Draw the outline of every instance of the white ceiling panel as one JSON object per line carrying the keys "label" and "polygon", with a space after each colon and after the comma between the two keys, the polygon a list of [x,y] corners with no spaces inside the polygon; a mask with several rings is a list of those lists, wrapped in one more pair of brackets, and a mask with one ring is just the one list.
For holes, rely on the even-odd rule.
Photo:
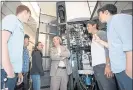
{"label": "white ceiling panel", "polygon": [[56,17],[50,16],[43,14],[41,14],[40,18],[40,22],[49,23],[52,21],[56,20]]}
{"label": "white ceiling panel", "polygon": [[128,2],[118,2],[114,5],[116,5],[118,13],[120,13],[122,9],[123,10],[128,4]]}
{"label": "white ceiling panel", "polygon": [[95,6],[97,2],[89,2],[89,0],[88,0],[90,8],[91,7],[95,7]]}
{"label": "white ceiling panel", "polygon": [[[89,9],[88,4],[87,2],[65,2],[66,10],[67,20],[68,22],[76,18],[90,18],[91,17]],[[80,8],[79,9],[79,7],[80,7]]]}
{"label": "white ceiling panel", "polygon": [[107,4],[113,4],[117,1],[112,1],[114,0],[110,1],[100,1],[99,5],[100,3],[101,5],[102,6],[103,6]]}
{"label": "white ceiling panel", "polygon": [[2,12],[5,16],[6,15],[12,14],[12,13],[4,4],[2,8]]}
{"label": "white ceiling panel", "polygon": [[91,14],[92,14],[95,7],[90,7]]}
{"label": "white ceiling panel", "polygon": [[100,7],[100,3],[98,3],[97,9],[96,9],[93,17],[97,17],[98,16],[97,11]]}
{"label": "white ceiling panel", "polygon": [[123,10],[132,9],[132,2],[129,2],[127,6],[124,8],[123,9]]}
{"label": "white ceiling panel", "polygon": [[2,19],[6,16],[2,14]]}
{"label": "white ceiling panel", "polygon": [[40,8],[37,2],[30,2],[31,6],[32,4],[32,8],[33,8],[35,13],[37,17],[39,17],[40,9]]}
{"label": "white ceiling panel", "polygon": [[34,32],[33,32],[32,28],[31,28],[25,24],[24,25],[24,33],[29,35],[30,37],[30,41],[35,42],[35,37],[36,33]]}
{"label": "white ceiling panel", "polygon": [[40,9],[41,7],[41,12],[48,15],[55,16],[56,16],[56,2],[47,2],[43,1],[45,2],[38,2]]}
{"label": "white ceiling panel", "polygon": [[4,3],[8,8],[10,10],[15,14],[16,12],[16,7],[22,4],[20,3],[22,2],[17,1],[19,2],[8,2]]}

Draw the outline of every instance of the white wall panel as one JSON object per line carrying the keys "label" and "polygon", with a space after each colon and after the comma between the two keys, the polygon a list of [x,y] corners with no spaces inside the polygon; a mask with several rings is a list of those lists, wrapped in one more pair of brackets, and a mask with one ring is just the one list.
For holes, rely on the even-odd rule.
{"label": "white wall panel", "polygon": [[56,2],[38,2],[39,5],[42,11],[41,12],[48,15],[56,16]]}
{"label": "white wall panel", "polygon": [[86,2],[65,2],[66,9],[67,21],[69,21],[76,18],[90,18],[91,17],[90,12],[88,7],[88,3]]}
{"label": "white wall panel", "polygon": [[43,32],[46,33],[46,24],[44,24],[40,23],[40,25],[39,32]]}

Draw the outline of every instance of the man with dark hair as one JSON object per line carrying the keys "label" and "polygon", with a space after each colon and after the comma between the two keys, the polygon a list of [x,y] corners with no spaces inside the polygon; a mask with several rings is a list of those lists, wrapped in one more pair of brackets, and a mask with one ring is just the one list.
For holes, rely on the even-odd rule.
{"label": "man with dark hair", "polygon": [[29,69],[29,65],[30,61],[29,52],[27,48],[27,47],[29,44],[29,38],[30,38],[26,33],[24,37],[24,41],[23,54],[23,66],[22,71],[24,78],[24,86],[23,90],[28,90],[28,77],[27,79]]}
{"label": "man with dark hair", "polygon": [[[16,12],[16,16],[12,14],[11,15],[7,15],[2,21],[2,27],[1,31],[2,35],[2,61],[1,78],[1,89],[6,88],[8,88],[10,90],[14,90],[17,81],[17,77],[19,77],[19,82],[23,82],[21,81],[23,77],[21,73],[22,72],[22,68],[23,58],[22,60],[23,50],[24,36],[23,23],[27,23],[28,20],[31,14],[31,12],[28,7],[24,5],[21,5],[17,7]],[[17,46],[16,44],[17,42]]]}
{"label": "man with dark hair", "polygon": [[132,17],[131,15],[123,14],[116,14],[117,12],[117,7],[111,4],[107,4],[98,10],[99,20],[103,23],[107,23],[107,29],[108,43],[102,40],[96,35],[95,36],[97,42],[109,48],[109,53],[111,64],[111,68],[117,79],[119,86],[121,90],[132,90]]}
{"label": "man with dark hair", "polygon": [[[94,75],[97,81],[99,89],[102,90],[117,90],[117,88],[116,84],[115,79],[111,70],[109,55],[109,52],[107,48],[100,44],[96,42],[95,43],[95,39],[94,41],[95,37],[92,38],[91,47],[92,63],[93,68],[94,72]],[[98,29],[98,20],[92,20],[88,22],[87,23],[88,32],[92,34],[94,36],[96,33],[102,40],[107,41],[107,35],[106,37],[107,33],[105,31],[99,30]]]}

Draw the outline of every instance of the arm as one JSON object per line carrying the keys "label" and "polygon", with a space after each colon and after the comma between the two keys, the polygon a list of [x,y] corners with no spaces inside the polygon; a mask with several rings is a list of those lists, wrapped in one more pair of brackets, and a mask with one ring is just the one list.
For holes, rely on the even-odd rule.
{"label": "arm", "polygon": [[2,31],[2,65],[4,69],[8,76],[8,77],[12,77],[10,78],[14,77],[14,71],[12,65],[10,61],[8,50],[8,41],[10,37],[11,33],[8,31]]}
{"label": "arm", "polygon": [[95,41],[99,43],[107,48],[108,48],[108,43],[106,41],[102,40],[101,41],[101,37],[100,39],[96,34],[94,35],[93,36]]}
{"label": "arm", "polygon": [[66,48],[62,51],[61,52],[60,56],[62,57],[69,58],[70,56],[70,51],[65,47],[63,48]]}
{"label": "arm", "polygon": [[130,78],[133,78],[132,75],[132,51],[128,51],[127,53],[126,51],[126,72],[129,77],[130,75]]}
{"label": "arm", "polygon": [[110,68],[110,61],[109,54],[109,50],[105,47],[104,46],[106,58],[106,66],[109,66]]}
{"label": "arm", "polygon": [[104,47],[106,58],[106,64],[110,64],[109,53],[109,51],[107,47],[108,47],[108,43],[106,42],[108,42],[107,37],[107,33],[104,31],[100,31],[102,32],[98,31],[100,32],[96,35],[100,38],[100,45],[101,43]]}
{"label": "arm", "polygon": [[42,58],[40,53],[41,52],[37,51],[34,53],[36,65],[40,73],[43,72],[42,64],[41,61],[42,63]]}
{"label": "arm", "polygon": [[99,43],[106,47],[106,48],[110,48],[108,46],[108,43],[102,40],[101,39]]}
{"label": "arm", "polygon": [[51,48],[50,52],[50,56],[52,60],[59,61],[60,61],[60,55],[59,57],[58,53],[55,53],[53,48]]}
{"label": "arm", "polygon": [[27,48],[24,48],[23,51],[23,67],[22,71],[24,72],[28,72],[29,70],[29,64],[30,60],[29,56],[29,52]]}
{"label": "arm", "polygon": [[[116,21],[114,24],[115,24],[117,23],[117,27],[116,24],[114,30],[115,30],[118,36],[122,43],[122,48],[124,53],[125,51],[126,57],[126,70],[125,71],[127,75],[131,78],[132,78],[132,16],[130,15],[128,15],[119,17],[119,25]],[[116,19],[118,20],[117,17]]]}
{"label": "arm", "polygon": [[107,77],[108,78],[114,77],[113,76],[113,74],[111,70],[110,61],[109,57],[106,57],[106,64],[104,73]]}
{"label": "arm", "polygon": [[110,60],[109,55],[109,50],[105,47],[104,46],[105,50],[106,60],[105,72],[104,73],[107,77],[108,78],[114,77],[113,76],[113,74],[111,70]]}
{"label": "arm", "polygon": [[12,15],[9,15],[5,17],[2,21],[2,30],[1,28],[2,36],[2,65],[4,69],[7,74],[8,77],[13,78],[14,76],[14,71],[11,63],[10,60],[8,48],[8,40],[9,40],[11,35],[14,31],[16,27],[16,17]]}
{"label": "arm", "polygon": [[[113,76],[113,72],[112,74],[110,63],[109,52],[108,47],[107,49],[104,45],[105,54],[106,58],[106,63],[105,70],[104,74],[108,77],[106,78],[109,78]],[[107,38],[107,33],[104,31],[98,31],[100,32],[96,35],[100,38],[101,38],[101,41],[107,42],[108,41]]]}

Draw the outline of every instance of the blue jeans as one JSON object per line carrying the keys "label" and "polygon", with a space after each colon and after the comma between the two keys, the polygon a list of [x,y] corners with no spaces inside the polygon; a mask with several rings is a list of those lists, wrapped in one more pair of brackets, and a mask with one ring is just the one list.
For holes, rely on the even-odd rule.
{"label": "blue jeans", "polygon": [[122,70],[122,72],[115,74],[117,80],[120,90],[132,90],[132,83],[133,79],[132,79],[129,77],[127,75],[124,70],[123,72]]}
{"label": "blue jeans", "polygon": [[31,75],[32,80],[33,84],[33,90],[40,90],[40,75]]}
{"label": "blue jeans", "polygon": [[[7,75],[5,71],[3,70],[5,69],[1,69],[1,89],[3,89],[4,88],[4,84],[5,84],[5,88],[9,88],[7,89],[10,90],[14,90],[14,89],[16,85],[17,80],[17,76],[16,74],[14,78],[7,78]],[[4,80],[6,77],[7,79],[7,81],[5,83]]]}

